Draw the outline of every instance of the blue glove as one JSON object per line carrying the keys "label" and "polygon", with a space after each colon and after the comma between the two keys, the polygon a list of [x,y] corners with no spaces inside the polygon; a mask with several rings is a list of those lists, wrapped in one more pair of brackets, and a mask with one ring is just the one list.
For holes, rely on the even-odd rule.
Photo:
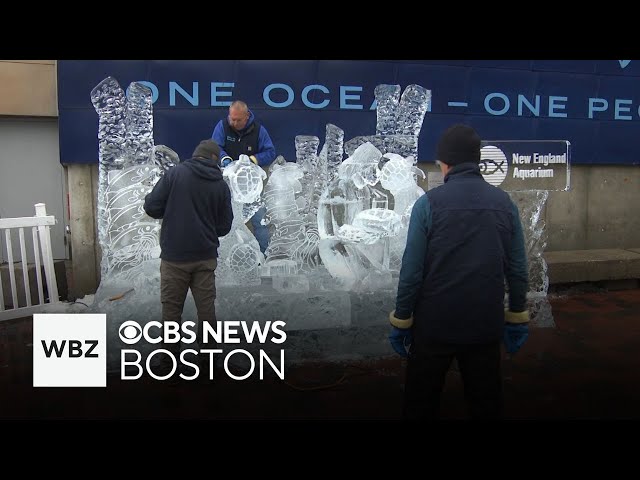
{"label": "blue glove", "polygon": [[232,161],[231,157],[225,157],[222,161],[221,163],[222,167],[225,167],[229,165],[233,160]]}
{"label": "blue glove", "polygon": [[391,345],[397,354],[403,357],[408,357],[408,349],[412,341],[411,329],[409,328],[404,329],[393,327],[388,337]]}
{"label": "blue glove", "polygon": [[511,354],[515,353],[520,349],[527,339],[529,334],[529,329],[528,324],[524,323],[517,324],[511,323],[505,323],[504,327],[503,338],[504,343],[507,352]]}

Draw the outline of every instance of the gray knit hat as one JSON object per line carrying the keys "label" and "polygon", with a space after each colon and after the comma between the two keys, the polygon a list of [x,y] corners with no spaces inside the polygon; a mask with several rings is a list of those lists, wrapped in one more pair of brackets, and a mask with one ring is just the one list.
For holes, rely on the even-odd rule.
{"label": "gray knit hat", "polygon": [[206,139],[201,141],[194,151],[191,157],[200,157],[208,159],[218,161],[220,154],[220,147],[214,140],[210,139]]}

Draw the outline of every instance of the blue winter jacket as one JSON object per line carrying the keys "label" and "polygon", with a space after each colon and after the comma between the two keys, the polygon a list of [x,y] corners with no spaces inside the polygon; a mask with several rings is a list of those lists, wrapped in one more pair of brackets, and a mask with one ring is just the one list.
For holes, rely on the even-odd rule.
{"label": "blue winter jacket", "polygon": [[246,154],[247,156],[255,158],[255,163],[261,166],[267,166],[271,164],[276,157],[276,151],[272,141],[265,127],[256,121],[253,113],[249,110],[250,116],[246,126],[240,131],[236,131],[230,127],[226,117],[217,123],[212,134],[212,138],[221,147],[220,156],[220,161],[223,162],[227,156],[234,160],[238,160],[240,154]]}

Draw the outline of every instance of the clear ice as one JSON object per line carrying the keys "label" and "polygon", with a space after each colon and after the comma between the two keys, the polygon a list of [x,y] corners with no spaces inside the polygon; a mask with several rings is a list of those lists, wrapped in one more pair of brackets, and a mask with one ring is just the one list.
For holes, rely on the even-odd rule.
{"label": "clear ice", "polygon": [[231,194],[232,206],[234,216],[230,232],[219,239],[220,243],[218,250],[218,265],[216,269],[216,286],[258,285],[261,283],[260,272],[265,260],[257,240],[248,228],[246,223],[261,205],[260,199],[263,189],[263,182],[267,176],[263,169],[256,165],[245,155],[240,155],[239,159],[223,169],[223,178],[229,186]]}
{"label": "clear ice", "polygon": [[159,257],[159,238],[160,222],[147,216],[143,209],[144,198],[164,172],[180,161],[178,155],[168,147],[161,145],[155,146],[153,140],[153,117],[151,111],[151,90],[144,85],[134,82],[129,85],[126,94],[114,78],[108,77],[97,85],[91,92],[91,101],[99,116],[99,176],[97,217],[99,242],[102,251],[101,272],[101,283],[128,281],[139,276],[144,261]]}

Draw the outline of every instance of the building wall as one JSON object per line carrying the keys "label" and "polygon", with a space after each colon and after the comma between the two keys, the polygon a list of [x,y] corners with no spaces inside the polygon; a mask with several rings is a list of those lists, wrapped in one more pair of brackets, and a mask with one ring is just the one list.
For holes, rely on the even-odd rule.
{"label": "building wall", "polygon": [[[66,219],[66,187],[63,168],[60,164],[57,115],[56,66],[53,60],[0,61],[0,159],[0,217],[33,216],[35,203],[45,203],[48,212],[56,217],[57,223],[51,230],[53,255],[57,259],[67,259],[68,253],[64,230]],[[6,242],[3,237],[0,241],[0,262],[7,261]],[[20,259],[17,233],[12,240],[14,259]],[[31,232],[25,232],[29,253],[31,250]]]}
{"label": "building wall", "polygon": [[56,60],[0,60],[0,84],[2,88],[0,92],[0,115],[46,117],[58,117],[57,95]]}

